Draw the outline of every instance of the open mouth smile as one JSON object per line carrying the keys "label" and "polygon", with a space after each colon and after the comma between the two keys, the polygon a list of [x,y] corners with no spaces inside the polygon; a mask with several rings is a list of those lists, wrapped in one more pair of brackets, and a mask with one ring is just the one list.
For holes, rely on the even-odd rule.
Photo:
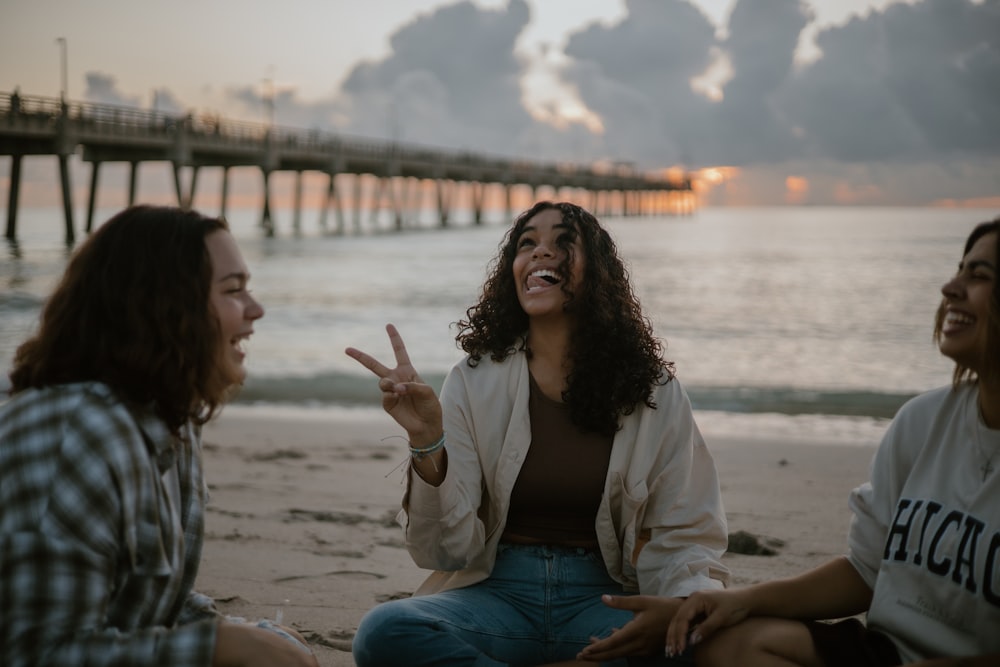
{"label": "open mouth smile", "polygon": [[530,273],[527,278],[525,286],[527,294],[543,289],[559,284],[562,281],[557,272],[547,269],[540,269]]}
{"label": "open mouth smile", "polygon": [[246,355],[246,346],[253,332],[248,332],[248,333],[237,335],[230,340],[231,347],[242,357]]}
{"label": "open mouth smile", "polygon": [[948,310],[945,316],[942,327],[943,333],[948,334],[957,332],[976,323],[976,318],[968,314],[954,310]]}

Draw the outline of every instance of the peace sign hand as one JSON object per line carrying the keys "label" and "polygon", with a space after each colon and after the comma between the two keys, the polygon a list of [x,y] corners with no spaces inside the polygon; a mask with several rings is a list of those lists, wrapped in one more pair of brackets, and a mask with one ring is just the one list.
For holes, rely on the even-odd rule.
{"label": "peace sign hand", "polygon": [[397,366],[391,370],[373,357],[359,350],[350,347],[345,350],[346,354],[359,362],[379,378],[378,386],[382,393],[382,407],[407,431],[411,447],[425,447],[436,441],[443,433],[441,405],[433,389],[422,380],[410,361],[404,342],[393,324],[387,324],[386,328],[393,350]]}

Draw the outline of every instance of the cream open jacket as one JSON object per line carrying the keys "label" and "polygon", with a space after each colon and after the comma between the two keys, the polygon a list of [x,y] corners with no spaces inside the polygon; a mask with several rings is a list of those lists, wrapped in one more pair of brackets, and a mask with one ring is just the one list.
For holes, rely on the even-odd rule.
{"label": "cream open jacket", "polygon": [[[693,417],[688,396],[675,378],[654,391],[655,410],[642,405],[623,419],[623,426],[615,436],[605,487],[595,524],[603,558],[611,576],[630,591],[668,596],[684,596],[698,590],[723,588],[730,574],[720,561],[727,544],[727,529],[716,469]],[[430,486],[411,470],[399,520],[405,529],[407,547],[417,566],[435,571],[417,590],[417,595],[467,586],[490,576],[508,512],[511,493],[531,442],[528,408],[529,376],[525,354],[518,351],[499,364],[486,359],[473,369],[463,359],[449,373],[441,391],[448,462],[447,476],[439,487]],[[573,460],[567,460],[564,468],[552,474],[573,474]]]}

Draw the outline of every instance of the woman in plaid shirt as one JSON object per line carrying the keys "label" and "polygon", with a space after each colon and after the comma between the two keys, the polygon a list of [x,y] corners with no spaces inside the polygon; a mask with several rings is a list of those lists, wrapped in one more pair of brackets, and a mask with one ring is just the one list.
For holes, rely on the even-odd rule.
{"label": "woman in plaid shirt", "polygon": [[207,598],[192,591],[201,553],[206,486],[202,475],[200,429],[245,376],[241,346],[265,311],[247,290],[249,272],[225,221],[174,208],[144,206],[128,208],[103,225],[78,249],[43,311],[39,331],[17,350],[11,374],[11,398],[0,410],[0,664],[10,667],[53,665],[241,665],[318,665],[308,648],[253,625],[226,622]]}

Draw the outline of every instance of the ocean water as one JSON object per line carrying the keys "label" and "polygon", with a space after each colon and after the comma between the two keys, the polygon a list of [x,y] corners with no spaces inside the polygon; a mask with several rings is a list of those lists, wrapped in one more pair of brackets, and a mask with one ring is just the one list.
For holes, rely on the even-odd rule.
{"label": "ocean water", "polygon": [[[700,426],[706,433],[868,445],[877,442],[896,409],[911,395],[950,382],[951,364],[939,355],[930,337],[941,284],[956,270],[964,240],[974,224],[997,214],[988,210],[884,208],[790,208],[704,209],[688,217],[606,218],[602,220],[617,242],[640,299],[692,399]],[[336,236],[322,233],[316,211],[303,211],[301,230],[293,234],[290,211],[276,211],[277,236],[265,238],[255,210],[234,210],[228,216],[253,275],[251,287],[267,310],[248,349],[249,380],[238,398],[238,403],[330,411],[379,410],[374,377],[343,353],[345,346],[360,347],[386,362],[393,360],[383,326],[390,321],[400,329],[415,365],[427,381],[438,387],[449,367],[461,359],[453,325],[474,300],[509,221],[496,212],[479,227],[464,223],[460,214],[449,229],[431,228],[429,212],[420,228],[402,232],[374,231]],[[5,375],[17,345],[34,329],[42,303],[66,263],[60,210],[25,209],[18,218],[19,239],[0,258],[0,390],[10,386]],[[105,210],[96,219],[104,220],[116,211]]]}

